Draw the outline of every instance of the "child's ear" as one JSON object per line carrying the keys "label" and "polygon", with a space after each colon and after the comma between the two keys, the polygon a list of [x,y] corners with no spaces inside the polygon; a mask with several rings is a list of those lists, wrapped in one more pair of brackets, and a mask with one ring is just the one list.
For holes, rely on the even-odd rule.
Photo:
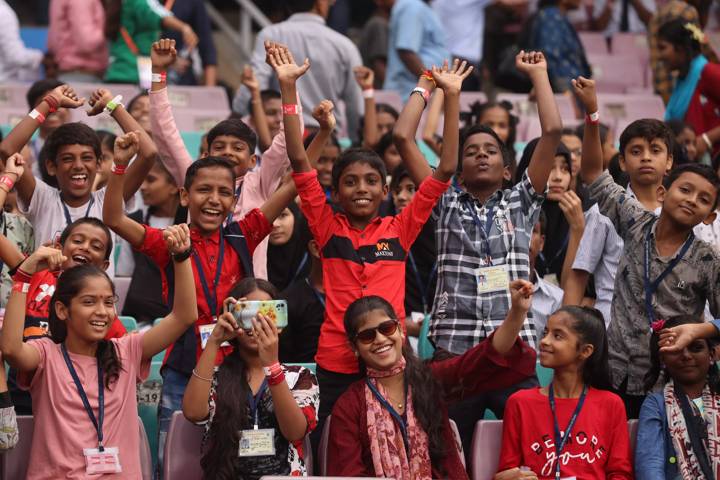
{"label": "child's ear", "polygon": [[660,203],[664,203],[664,201],[667,191],[665,187],[662,184],[657,187],[657,199]]}
{"label": "child's ear", "polygon": [[512,181],[512,176],[510,170],[508,166],[504,166],[503,177],[504,180],[509,182]]}
{"label": "child's ear", "polygon": [[591,344],[583,344],[580,350],[580,357],[582,361],[586,360],[593,354],[594,350],[594,346]]}
{"label": "child's ear", "polygon": [[620,154],[618,158],[619,160],[619,164],[621,171],[627,173],[626,165],[624,155]]}
{"label": "child's ear", "polygon": [[331,201],[337,205],[339,205],[339,198],[337,190],[335,188],[331,188]]}
{"label": "child's ear", "polygon": [[389,186],[386,181],[386,183],[383,186],[383,197],[387,197],[387,196],[389,192]]}
{"label": "child's ear", "polygon": [[668,154],[668,157],[666,163],[666,169],[665,174],[669,173],[672,168],[674,160],[672,154]]}
{"label": "child's ear", "polygon": [[109,267],[110,263],[109,260],[105,260],[101,266],[102,270],[106,271]]}
{"label": "child's ear", "polygon": [[180,202],[181,206],[186,207],[188,207],[189,201],[189,194],[187,190],[183,187],[182,186],[179,190],[180,194]]}
{"label": "child's ear", "polygon": [[65,321],[67,320],[68,316],[68,310],[66,306],[61,302],[60,301],[56,301],[54,305],[56,315],[60,320]]}
{"label": "child's ear", "polygon": [[49,175],[54,177],[55,175],[56,177],[57,168],[56,163],[49,159],[48,158],[45,162],[46,169]]}
{"label": "child's ear", "polygon": [[717,215],[716,211],[712,211],[703,221],[702,223],[706,225],[708,225],[712,224],[715,220]]}
{"label": "child's ear", "polygon": [[249,170],[255,167],[257,163],[257,155],[254,154],[250,156],[250,159]]}

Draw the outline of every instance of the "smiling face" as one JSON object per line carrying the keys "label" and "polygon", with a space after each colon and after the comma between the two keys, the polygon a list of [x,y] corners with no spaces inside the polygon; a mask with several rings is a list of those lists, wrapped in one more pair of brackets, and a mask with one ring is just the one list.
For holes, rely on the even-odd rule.
{"label": "smiling face", "polygon": [[572,327],[574,320],[567,312],[561,311],[550,316],[547,323],[542,339],[540,340],[539,359],[541,365],[547,368],[551,368],[566,367],[583,361],[590,357],[593,351],[593,346],[588,344],[580,344],[580,338]]}
{"label": "smiling face", "polygon": [[572,176],[570,172],[568,163],[565,157],[561,155],[556,155],[554,162],[554,166],[548,178],[548,189],[547,200],[552,201],[560,201],[564,193],[568,191],[572,180]]}
{"label": "smiling face", "polygon": [[99,161],[92,146],[73,144],[60,146],[58,149],[56,159],[46,161],[46,167],[50,175],[56,177],[58,185],[64,196],[66,201],[85,202],[89,200],[93,183],[99,166]]}
{"label": "smiling face", "polygon": [[667,213],[674,222],[685,228],[691,228],[702,222],[711,223],[714,219],[715,213],[713,208],[717,193],[712,183],[700,175],[692,172],[685,172],[680,175],[670,186],[667,192],[661,192],[660,199],[663,203],[663,214]]}
{"label": "smiling face", "polygon": [[289,208],[285,208],[273,223],[273,227],[269,237],[269,244],[276,246],[283,245],[288,243],[293,233],[295,222],[295,218],[292,212]]}
{"label": "smiling face", "polygon": [[490,127],[498,136],[503,142],[507,142],[510,134],[510,116],[507,110],[499,106],[493,106],[485,110],[480,118],[478,123]]}
{"label": "smiling face", "polygon": [[666,40],[662,39],[658,39],[658,51],[659,57],[666,67],[672,71],[680,70],[687,64],[687,55],[685,51],[677,48],[672,44]]}
{"label": "smiling face", "polygon": [[133,103],[128,113],[135,119],[143,130],[149,134],[152,132],[150,118],[150,101],[148,95],[144,95],[137,98]]}
{"label": "smiling face", "polygon": [[68,259],[63,265],[63,271],[77,265],[90,263],[104,270],[110,265],[106,257],[108,246],[110,241],[105,230],[95,225],[82,223],[75,226],[70,234],[62,246],[62,253]]}
{"label": "smiling face", "polygon": [[696,339],[689,345],[678,352],[660,352],[660,359],[665,366],[671,378],[682,385],[695,385],[706,380],[711,364],[714,360],[714,355],[705,339]]}
{"label": "smiling face", "polygon": [[350,219],[360,222],[368,222],[376,217],[381,203],[388,193],[388,187],[381,176],[380,172],[367,163],[361,162],[356,162],[348,165],[341,173],[338,184],[338,189],[332,193],[333,201],[341,206]]}
{"label": "smiling face", "polygon": [[140,189],[144,205],[157,207],[165,204],[170,201],[175,200],[178,194],[178,189],[169,177],[165,170],[160,166],[155,164],[148,173],[143,182]]}
{"label": "smiling face", "polygon": [[199,169],[194,178],[189,190],[181,189],[181,205],[188,207],[193,226],[199,229],[201,233],[207,235],[216,232],[221,226],[224,220],[230,212],[234,203],[234,184],[231,172],[226,168],[219,166],[213,166]]}
{"label": "smiling face", "polygon": [[230,161],[234,166],[236,178],[241,178],[251,169],[255,166],[257,159],[254,152],[250,151],[249,145],[243,140],[237,137],[228,135],[220,135],[215,137],[209,147],[209,156],[215,156],[224,158]]}
{"label": "smiling face", "polygon": [[494,186],[501,189],[504,179],[510,179],[510,173],[504,162],[501,148],[496,139],[488,133],[478,133],[468,137],[463,144],[462,157],[462,179],[467,188]]}
{"label": "smiling face", "polygon": [[334,145],[328,144],[323,149],[320,156],[314,166],[318,173],[318,182],[326,189],[330,189],[332,186],[332,170],[334,165],[338,159],[340,154],[340,149]]}
{"label": "smiling face", "polygon": [[116,297],[108,280],[105,276],[97,275],[86,277],[81,288],[67,306],[58,301],[54,306],[58,318],[66,323],[68,334],[81,339],[86,342],[98,342],[104,339],[116,315]]}
{"label": "smiling face", "polygon": [[414,182],[406,175],[392,191],[393,201],[398,215],[408,205],[414,196],[416,189]]}
{"label": "smiling face", "polygon": [[[375,336],[371,343],[365,343],[356,339],[353,343],[354,348],[367,367],[379,370],[387,370],[393,367],[402,357],[402,351],[403,337],[401,328],[397,324],[395,330],[392,334],[384,335],[379,331],[375,331]],[[389,322],[398,322],[389,317],[385,311],[378,309],[369,312],[362,317],[359,322],[358,335],[364,331],[377,328],[382,324]]]}
{"label": "smiling face", "polygon": [[656,138],[650,141],[640,137],[637,137],[630,140],[625,148],[620,157],[620,166],[622,170],[628,174],[632,183],[642,185],[660,185],[665,174],[669,171],[672,166],[673,159],[664,141],[660,138]]}

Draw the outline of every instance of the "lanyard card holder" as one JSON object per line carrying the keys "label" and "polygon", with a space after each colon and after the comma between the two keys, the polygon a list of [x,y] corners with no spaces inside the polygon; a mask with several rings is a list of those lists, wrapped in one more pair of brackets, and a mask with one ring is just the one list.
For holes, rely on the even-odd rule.
{"label": "lanyard card holder", "polygon": [[240,457],[273,456],[276,454],[274,439],[274,429],[252,429],[240,431],[240,437],[238,455]]}
{"label": "lanyard card holder", "polygon": [[107,447],[101,451],[97,448],[84,449],[83,451],[86,463],[86,473],[91,475],[122,473],[122,469],[120,464],[118,448],[114,447]]}

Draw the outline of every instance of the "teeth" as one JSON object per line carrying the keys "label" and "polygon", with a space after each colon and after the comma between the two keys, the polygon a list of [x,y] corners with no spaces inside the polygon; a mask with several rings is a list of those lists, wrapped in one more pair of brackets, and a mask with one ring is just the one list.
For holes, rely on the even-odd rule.
{"label": "teeth", "polygon": [[90,322],[92,326],[101,327],[105,327],[107,324],[107,322],[97,321],[92,321]]}
{"label": "teeth", "polygon": [[365,205],[370,203],[370,201],[366,199],[359,199],[354,201],[356,202],[356,203]]}
{"label": "teeth", "polygon": [[211,215],[219,215],[221,212],[219,210],[211,209],[205,209],[204,208],[203,213]]}
{"label": "teeth", "polygon": [[74,180],[83,180],[87,178],[87,176],[83,174],[82,175],[78,174],[80,175],[73,175],[71,178]]}
{"label": "teeth", "polygon": [[391,349],[392,347],[391,345],[387,345],[385,346],[375,350],[374,353],[383,353]]}

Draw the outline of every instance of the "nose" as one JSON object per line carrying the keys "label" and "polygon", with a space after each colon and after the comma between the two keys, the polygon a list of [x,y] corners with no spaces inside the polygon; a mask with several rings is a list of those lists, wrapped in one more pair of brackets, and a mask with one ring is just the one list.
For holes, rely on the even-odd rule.
{"label": "nose", "polygon": [[219,193],[216,191],[212,191],[208,197],[208,202],[214,205],[218,205],[220,202]]}

